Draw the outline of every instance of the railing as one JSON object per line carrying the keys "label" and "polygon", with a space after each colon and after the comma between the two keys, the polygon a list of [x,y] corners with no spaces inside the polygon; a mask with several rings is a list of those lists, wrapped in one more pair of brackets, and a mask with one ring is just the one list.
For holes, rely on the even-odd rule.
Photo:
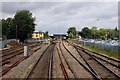
{"label": "railing", "polygon": [[0,41],[0,49],[4,48],[6,44],[10,43],[11,41],[15,41],[17,39],[8,39],[6,40]]}

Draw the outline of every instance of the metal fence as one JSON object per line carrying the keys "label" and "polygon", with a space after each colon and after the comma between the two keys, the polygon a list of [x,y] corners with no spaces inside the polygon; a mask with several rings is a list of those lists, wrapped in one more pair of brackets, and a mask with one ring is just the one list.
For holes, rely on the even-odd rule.
{"label": "metal fence", "polygon": [[28,39],[24,41],[27,42],[44,42],[46,40],[44,39],[40,40],[34,39]]}
{"label": "metal fence", "polygon": [[83,40],[80,41],[76,40],[78,42],[83,45],[95,47],[100,49],[113,51],[118,52],[120,49],[120,45],[112,45],[108,43],[105,44],[104,42],[104,44],[102,43],[88,42]]}
{"label": "metal fence", "polygon": [[17,39],[8,39],[6,40],[0,41],[0,49],[4,48],[6,44],[10,43],[11,41],[15,41]]}

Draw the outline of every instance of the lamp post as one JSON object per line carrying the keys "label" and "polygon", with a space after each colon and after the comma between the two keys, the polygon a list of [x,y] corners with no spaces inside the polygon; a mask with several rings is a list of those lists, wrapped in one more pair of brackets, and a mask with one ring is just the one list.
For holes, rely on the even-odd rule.
{"label": "lamp post", "polygon": [[[95,31],[93,27],[94,33],[93,32],[94,36],[94,40],[93,45],[94,43],[93,47],[95,47]],[[99,21],[99,19],[95,19],[94,17],[94,26],[96,29],[95,23],[97,22],[95,21]]]}
{"label": "lamp post", "polygon": [[[99,21],[101,19],[95,19],[94,17],[94,27],[96,27],[96,21]],[[95,38],[95,30],[94,32],[94,40]]]}
{"label": "lamp post", "polygon": [[17,24],[16,26],[16,43],[17,41]]}

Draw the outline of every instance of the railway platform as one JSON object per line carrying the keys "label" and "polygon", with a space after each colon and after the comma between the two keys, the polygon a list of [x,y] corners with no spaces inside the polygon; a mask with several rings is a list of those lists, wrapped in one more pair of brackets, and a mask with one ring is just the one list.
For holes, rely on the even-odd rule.
{"label": "railway platform", "polygon": [[25,77],[28,73],[30,69],[31,69],[34,64],[38,59],[46,48],[47,48],[49,44],[45,44],[47,45],[44,45],[40,48],[42,49],[40,49],[29,57],[29,58],[26,59],[19,64],[17,65],[19,66],[17,66],[12,69],[2,77],[5,78],[25,78]]}

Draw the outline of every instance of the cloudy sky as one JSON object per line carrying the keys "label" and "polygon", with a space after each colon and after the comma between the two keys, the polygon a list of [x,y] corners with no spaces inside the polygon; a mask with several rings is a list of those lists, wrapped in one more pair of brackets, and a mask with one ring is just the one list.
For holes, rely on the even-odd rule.
{"label": "cloudy sky", "polygon": [[[36,22],[37,26],[36,27],[36,31],[49,31],[50,34],[55,33],[66,33],[67,29],[72,26],[75,26],[78,31],[79,31],[84,27],[86,26],[90,28],[94,25],[95,25],[99,28],[111,28],[118,27],[118,3],[116,2],[2,2],[2,18],[13,17],[18,9],[19,10],[25,9],[30,10],[33,14],[34,17],[36,17]],[[100,20],[97,20],[98,19]]]}

